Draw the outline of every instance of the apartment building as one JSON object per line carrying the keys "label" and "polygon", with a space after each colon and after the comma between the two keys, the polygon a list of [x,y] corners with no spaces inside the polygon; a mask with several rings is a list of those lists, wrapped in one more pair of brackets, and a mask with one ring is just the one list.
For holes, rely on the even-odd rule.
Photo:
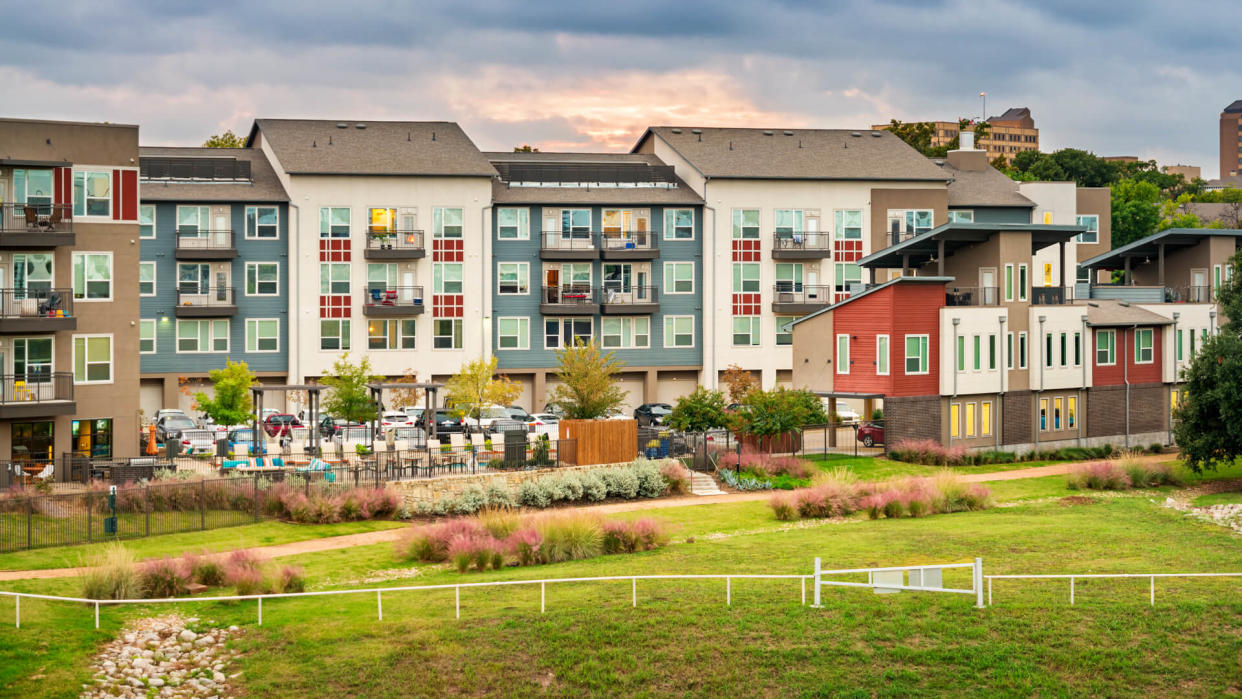
{"label": "apartment building", "polygon": [[617,381],[627,394],[628,410],[646,402],[672,402],[696,388],[702,368],[702,243],[703,199],[653,154],[486,153],[499,174],[492,187],[493,347],[501,370],[524,386],[520,402],[532,409],[542,409],[555,384],[556,351],[577,341],[594,341],[627,365]]}
{"label": "apartment building", "polygon": [[[1039,132],[1030,113],[1029,107],[1009,108],[1000,115],[987,118],[990,129],[989,136],[974,143],[985,151],[989,162],[1003,156],[1009,162],[1018,152],[1039,150]],[[955,138],[961,140],[960,126],[958,121],[934,121],[930,147],[948,147]],[[874,130],[888,130],[892,124],[876,124],[870,127]]]}
{"label": "apartment building", "polygon": [[896,137],[884,131],[740,129],[740,128],[649,127],[631,151],[652,156],[671,166],[678,177],[703,200],[703,384],[716,387],[725,368],[734,364],[754,373],[765,388],[794,384],[791,321],[846,298],[863,279],[859,259],[886,245],[893,235],[900,237],[925,232],[946,221],[948,174]]}
{"label": "apartment building", "polygon": [[0,424],[0,459],[44,461],[57,458],[56,480],[77,476],[63,454],[100,458],[135,456],[138,443],[138,286],[131,274],[139,261],[138,186],[138,126],[17,119],[0,119]]}
{"label": "apartment building", "polygon": [[225,367],[226,360],[245,361],[262,382],[284,384],[287,378],[289,341],[289,199],[263,151],[255,149],[141,147],[140,156],[141,199],[139,208],[140,252],[138,278],[141,313],[138,338],[141,369],[140,405],[145,416],[153,416],[158,409],[177,407],[190,412],[195,391],[211,392],[208,371]]}
{"label": "apartment building", "polygon": [[1235,100],[1222,111],[1219,120],[1219,170],[1218,177],[1223,180],[1235,176],[1242,175],[1242,100]]}
{"label": "apartment building", "polygon": [[393,378],[413,369],[422,380],[443,380],[457,372],[464,361],[490,355],[493,332],[489,264],[492,255],[489,217],[495,169],[456,123],[257,119],[245,145],[263,152],[289,197],[288,276],[288,380],[294,384],[330,373],[333,362],[346,353],[369,356],[376,373]]}

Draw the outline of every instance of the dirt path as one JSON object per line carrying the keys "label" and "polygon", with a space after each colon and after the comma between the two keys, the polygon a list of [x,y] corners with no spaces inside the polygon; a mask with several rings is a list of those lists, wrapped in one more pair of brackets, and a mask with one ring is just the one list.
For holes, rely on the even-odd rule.
{"label": "dirt path", "polygon": [[[371,532],[306,540],[249,549],[262,558],[267,559],[397,541],[403,529],[399,528]],[[688,496],[648,501],[635,501],[604,504],[579,508],[603,514],[693,506],[765,500],[771,496],[771,491],[754,491],[712,496]],[[984,482],[1035,478],[1068,473],[1076,464],[1064,463],[1024,469],[987,473],[965,474],[961,477],[968,482]],[[45,579],[76,576],[84,571],[80,567],[55,569],[20,571],[0,571],[0,582],[34,579]],[[1140,457],[1143,461],[1169,461],[1169,455],[1156,455]],[[229,552],[220,552],[217,556],[224,557]]]}

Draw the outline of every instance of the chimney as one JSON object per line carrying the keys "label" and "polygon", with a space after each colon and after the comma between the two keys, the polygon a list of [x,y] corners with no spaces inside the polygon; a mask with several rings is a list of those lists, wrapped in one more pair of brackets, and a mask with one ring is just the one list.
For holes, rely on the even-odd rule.
{"label": "chimney", "polygon": [[959,136],[959,150],[974,150],[974,130],[961,130]]}
{"label": "chimney", "polygon": [[981,171],[988,167],[988,163],[986,151],[975,149],[973,126],[971,130],[961,130],[959,134],[959,148],[948,152],[946,160],[956,169],[961,170]]}

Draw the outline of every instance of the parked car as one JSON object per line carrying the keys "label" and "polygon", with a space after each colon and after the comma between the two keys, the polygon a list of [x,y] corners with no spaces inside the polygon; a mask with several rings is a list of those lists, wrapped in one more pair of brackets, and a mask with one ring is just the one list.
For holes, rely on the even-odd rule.
{"label": "parked car", "polygon": [[283,412],[281,410],[273,408],[264,408],[260,417],[261,421],[265,422],[269,416],[274,415],[280,414]]}
{"label": "parked car", "polygon": [[357,422],[347,421],[343,419],[335,418],[329,415],[320,415],[318,429],[321,438],[325,439],[329,439],[348,428],[355,428],[364,429],[367,427]]}
{"label": "parked car", "polygon": [[379,424],[380,433],[384,434],[389,428],[398,427],[412,426],[413,422],[408,415],[400,411],[385,411],[380,415]]}
{"label": "parked car", "polygon": [[182,412],[178,411],[177,413],[168,413],[158,418],[156,422],[156,437],[157,443],[166,443],[170,439],[179,439],[182,432],[186,430],[195,430],[199,427],[194,421]]}
{"label": "parked car", "polygon": [[272,437],[291,436],[293,427],[301,427],[302,424],[295,415],[285,413],[269,414],[263,421],[264,429],[267,434]]}
{"label": "parked car", "polygon": [[421,407],[408,406],[401,409],[413,423],[417,423],[420,421],[425,409]]}
{"label": "parked car", "polygon": [[543,413],[555,415],[560,418],[564,418],[564,411],[559,405],[554,402],[549,402],[545,404]]}
{"label": "parked car", "polygon": [[459,416],[456,410],[445,408],[440,408],[433,411],[432,415],[424,414],[421,426],[430,434],[430,422],[434,421],[436,434],[463,433],[467,431],[467,424],[465,418]]}
{"label": "parked car", "polygon": [[511,405],[506,408],[508,415],[511,419],[520,420],[524,422],[529,423],[533,421],[533,416],[521,406]]}
{"label": "parked car", "polygon": [[836,414],[841,424],[856,424],[861,420],[861,416],[851,408],[842,404],[838,404],[837,407]]}
{"label": "parked car", "polygon": [[236,456],[245,456],[255,444],[253,428],[247,427],[230,429],[227,434],[228,449]]}
{"label": "parked car", "polygon": [[547,435],[554,440],[559,437],[559,423],[560,417],[551,413],[538,413],[533,415],[535,433],[543,435]]}
{"label": "parked car", "polygon": [[860,425],[857,431],[856,439],[861,442],[867,447],[872,447],[877,444],[885,444],[884,427],[874,423],[868,422]]}
{"label": "parked car", "polygon": [[468,416],[462,419],[472,432],[491,432],[498,422],[503,423],[510,422],[509,410],[499,405],[490,405],[479,409],[480,416],[476,418]]}
{"label": "parked car", "polygon": [[622,409],[617,408],[608,412],[603,419],[608,420],[625,420],[632,419],[630,416],[626,415]]}
{"label": "parked car", "polygon": [[664,424],[664,421],[672,411],[672,407],[666,403],[644,403],[634,410],[634,416],[637,421],[639,427],[652,426],[660,426]]}

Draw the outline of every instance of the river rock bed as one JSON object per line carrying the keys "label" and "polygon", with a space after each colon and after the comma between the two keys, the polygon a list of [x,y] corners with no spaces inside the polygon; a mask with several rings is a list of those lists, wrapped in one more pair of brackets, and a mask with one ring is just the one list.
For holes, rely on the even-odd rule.
{"label": "river rock bed", "polygon": [[173,614],[137,620],[123,630],[118,638],[103,648],[91,665],[95,673],[91,683],[83,685],[82,697],[231,697],[230,682],[240,676],[240,672],[229,673],[230,665],[240,654],[225,647],[226,642],[239,634],[237,626],[220,627],[210,622]]}

